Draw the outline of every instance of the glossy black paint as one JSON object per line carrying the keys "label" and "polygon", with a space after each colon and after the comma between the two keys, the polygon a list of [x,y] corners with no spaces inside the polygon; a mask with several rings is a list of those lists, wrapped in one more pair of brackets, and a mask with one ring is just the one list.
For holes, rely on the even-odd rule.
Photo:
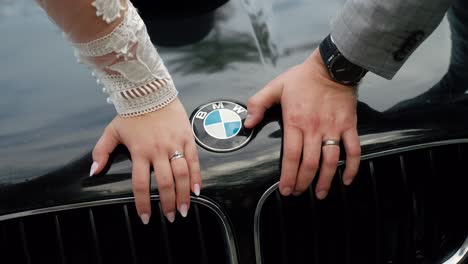
{"label": "glossy black paint", "polygon": [[[118,197],[131,196],[131,162],[127,151],[122,147],[115,152],[104,173],[91,178],[87,177],[92,160],[90,153],[102,130],[115,114],[112,106],[106,105],[89,72],[74,61],[72,50],[60,33],[31,2],[19,1],[0,3],[0,36],[5,36],[0,47],[0,85],[2,92],[0,105],[0,215],[43,207]],[[213,28],[201,41],[179,47],[158,47],[159,51],[172,74],[188,113],[209,100],[221,98],[244,102],[279,73],[304,60],[328,32],[328,23],[341,3],[303,0],[278,2],[272,6],[262,1],[236,1],[232,0],[213,13]],[[369,75],[359,91],[359,131],[364,155],[401,147],[442,140],[468,138],[468,101],[465,94],[466,86],[458,91],[437,89],[426,92],[445,74],[450,43],[445,22],[411,59],[394,80],[388,81]],[[265,120],[256,128],[254,137],[248,145],[237,151],[220,154],[199,148],[203,180],[202,195],[222,206],[232,221],[240,253],[240,263],[248,263],[254,258],[252,231],[253,216],[258,200],[265,190],[279,179],[282,134],[280,108],[276,107],[267,113]],[[154,33],[152,38],[155,43],[165,43]],[[184,23],[191,26],[196,30],[197,24]],[[322,8],[316,11],[319,4]]]}

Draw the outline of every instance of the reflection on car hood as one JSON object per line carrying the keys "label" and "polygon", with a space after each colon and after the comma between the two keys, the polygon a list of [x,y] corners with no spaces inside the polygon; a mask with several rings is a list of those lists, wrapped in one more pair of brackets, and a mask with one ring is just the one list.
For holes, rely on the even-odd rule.
{"label": "reflection on car hood", "polygon": [[[3,91],[0,106],[0,188],[21,187],[33,182],[43,184],[43,193],[52,201],[66,192],[83,194],[71,200],[89,199],[96,195],[121,195],[131,193],[129,178],[131,164],[123,150],[118,154],[116,162],[104,178],[86,179],[91,161],[90,152],[105,126],[116,113],[112,106],[104,104],[105,100],[89,71],[75,61],[72,49],[60,32],[37,7],[24,0],[0,1],[0,35],[5,37],[0,48],[0,85]],[[206,32],[199,41],[181,46],[157,47],[171,73],[188,113],[206,102],[221,98],[245,103],[247,99],[279,73],[304,60],[329,31],[328,24],[341,3],[333,2],[296,0],[292,1],[277,1],[272,4],[268,1],[231,1],[211,14],[177,19],[149,17],[147,23],[150,32],[158,32],[163,24],[169,32],[172,24],[183,34],[194,31]],[[411,59],[394,80],[389,81],[370,75],[360,88],[359,127],[365,153],[405,144],[466,136],[466,129],[458,124],[468,124],[464,94],[456,103],[449,106],[443,102],[427,105],[407,100],[429,89],[444,74],[448,61],[449,43],[447,26],[445,21]],[[250,144],[241,150],[225,154],[216,154],[200,149],[205,188],[214,187],[239,188],[259,179],[269,182],[278,176],[279,160],[281,148],[280,108],[271,111],[262,125],[256,129],[256,135]],[[166,43],[162,37],[152,33],[154,43]],[[201,23],[190,23],[191,18]],[[397,105],[404,100],[405,105]]]}

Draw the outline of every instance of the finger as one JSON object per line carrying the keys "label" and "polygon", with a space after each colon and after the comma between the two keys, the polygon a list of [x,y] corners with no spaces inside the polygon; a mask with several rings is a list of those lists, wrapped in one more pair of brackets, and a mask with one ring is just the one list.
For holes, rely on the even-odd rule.
{"label": "finger", "polygon": [[247,128],[252,128],[260,122],[263,118],[265,111],[272,106],[280,101],[280,97],[282,89],[282,82],[279,76],[273,80],[248,100],[247,108],[248,112],[244,125]]}
{"label": "finger", "polygon": [[185,158],[179,158],[171,161],[172,172],[173,172],[175,183],[176,197],[177,203],[177,207],[180,213],[184,217],[188,216],[187,215],[190,204],[190,180],[188,167]]}
{"label": "finger", "polygon": [[93,155],[93,163],[90,170],[90,176],[100,173],[107,163],[109,156],[119,143],[117,136],[113,129],[108,126],[104,131],[102,135],[96,144],[93,150],[92,157]]}
{"label": "finger", "polygon": [[313,180],[317,172],[319,164],[321,148],[321,137],[318,135],[309,135],[304,138],[304,145],[302,157],[302,161],[300,166],[298,175],[295,187],[294,194],[298,195],[303,192],[309,187]]}
{"label": "finger", "polygon": [[285,126],[284,140],[283,147],[283,154],[281,175],[279,187],[281,193],[285,196],[289,196],[295,187],[298,170],[302,149],[303,139],[302,132],[297,128],[289,126]]}
{"label": "finger", "polygon": [[343,174],[343,183],[346,185],[350,185],[357,173],[359,169],[360,160],[361,152],[361,148],[358,134],[356,129],[351,129],[344,132],[342,136],[343,143],[346,151],[346,166],[345,170]]}
{"label": "finger", "polygon": [[162,155],[157,157],[153,163],[157,185],[160,197],[161,206],[164,213],[169,222],[173,223],[175,219],[176,197],[174,186],[174,182],[172,173],[171,166],[168,159],[165,155]]}
{"label": "finger", "polygon": [[193,140],[191,140],[185,144],[185,156],[187,164],[189,169],[190,177],[190,183],[192,191],[196,196],[199,196],[200,194],[202,180],[201,177],[200,167],[197,150],[195,143]]}
{"label": "finger", "polygon": [[[318,199],[324,199],[327,195],[336,170],[339,158],[340,149],[338,145],[328,145],[322,147],[322,160],[319,179],[316,188],[316,195]],[[330,139],[335,139],[339,137],[330,138]]]}
{"label": "finger", "polygon": [[150,192],[150,169],[149,162],[141,158],[136,158],[134,155],[132,166],[132,183],[135,200],[136,209],[141,219],[144,224],[148,224],[151,215]]}

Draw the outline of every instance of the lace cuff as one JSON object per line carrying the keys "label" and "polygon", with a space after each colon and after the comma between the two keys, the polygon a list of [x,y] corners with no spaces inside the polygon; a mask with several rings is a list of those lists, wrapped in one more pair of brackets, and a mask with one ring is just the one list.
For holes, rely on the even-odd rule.
{"label": "lace cuff", "polygon": [[78,59],[90,65],[94,69],[93,74],[104,87],[103,91],[109,94],[108,102],[113,103],[118,113],[123,117],[137,116],[157,110],[167,105],[177,97],[177,91],[169,74],[147,33],[145,25],[138,13],[131,3],[127,1],[127,11],[121,4],[120,0],[95,0],[92,4],[96,9],[96,15],[101,16],[104,21],[111,23],[120,17],[120,12],[124,9],[125,16],[121,23],[110,33],[93,41],[86,43],[74,43],[75,53]]}

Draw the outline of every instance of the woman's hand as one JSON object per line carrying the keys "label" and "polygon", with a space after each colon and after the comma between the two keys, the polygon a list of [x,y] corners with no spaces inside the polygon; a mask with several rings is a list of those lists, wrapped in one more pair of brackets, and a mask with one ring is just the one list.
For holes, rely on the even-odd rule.
{"label": "woman's hand", "polygon": [[[181,215],[185,217],[190,206],[190,189],[198,196],[201,188],[201,177],[197,151],[187,115],[183,106],[177,98],[175,101],[160,110],[140,116],[128,118],[115,117],[105,130],[95,147],[93,153],[94,162],[91,168],[90,176],[99,173],[105,166],[111,153],[118,144],[124,144],[130,152],[133,164],[132,173],[132,181],[136,207],[138,213],[143,223],[147,224],[151,215],[150,196],[150,166],[153,165],[163,211],[170,223],[174,221],[177,208]],[[184,158],[175,159],[171,161],[170,158],[176,151],[183,152]]]}
{"label": "woman's hand", "polygon": [[[326,198],[338,164],[340,149],[339,145],[330,145],[322,146],[323,140],[342,140],[346,151],[346,168],[343,175],[343,181],[347,186],[351,183],[359,168],[361,150],[357,130],[356,101],[355,88],[343,85],[331,80],[322,61],[319,52],[316,50],[305,62],[294,67],[277,77],[255,95],[249,99],[248,108],[249,113],[244,124],[248,128],[253,127],[261,121],[266,109],[277,103],[281,103],[284,127],[283,156],[281,177],[279,187],[282,195],[299,194],[305,191],[314,179],[316,172],[320,169],[320,174],[316,189],[316,196],[320,199]],[[319,169],[320,156],[323,159]]]}

